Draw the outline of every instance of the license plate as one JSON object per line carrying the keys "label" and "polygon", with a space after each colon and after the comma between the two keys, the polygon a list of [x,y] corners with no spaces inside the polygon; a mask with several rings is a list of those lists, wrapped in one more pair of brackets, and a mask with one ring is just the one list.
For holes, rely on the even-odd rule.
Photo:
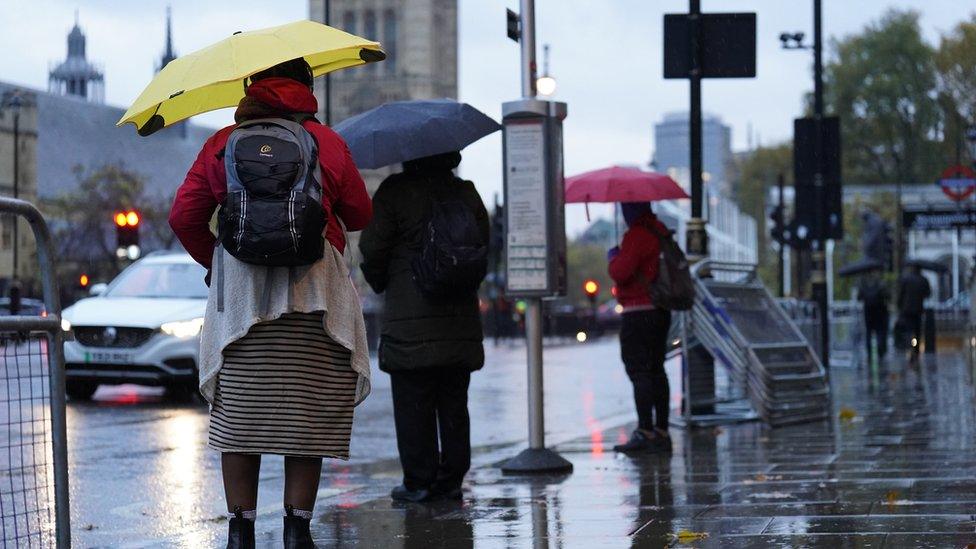
{"label": "license plate", "polygon": [[131,354],[126,352],[98,351],[93,352],[85,352],[85,362],[90,363],[128,364],[132,363]]}

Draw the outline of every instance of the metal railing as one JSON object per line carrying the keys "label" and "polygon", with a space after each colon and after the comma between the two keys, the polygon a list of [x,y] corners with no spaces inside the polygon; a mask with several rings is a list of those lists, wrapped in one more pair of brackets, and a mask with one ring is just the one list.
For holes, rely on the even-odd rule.
{"label": "metal railing", "polygon": [[35,237],[45,309],[39,316],[0,316],[0,345],[3,351],[3,362],[0,368],[0,499],[0,532],[5,546],[22,547],[70,547],[70,527],[65,400],[65,386],[60,301],[57,287],[53,248],[48,228],[40,212],[30,203],[20,200],[0,197],[0,213],[26,218]]}

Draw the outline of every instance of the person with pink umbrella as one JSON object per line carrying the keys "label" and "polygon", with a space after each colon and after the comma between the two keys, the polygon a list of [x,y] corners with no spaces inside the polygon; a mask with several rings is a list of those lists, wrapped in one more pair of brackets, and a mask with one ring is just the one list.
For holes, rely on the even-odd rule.
{"label": "person with pink umbrella", "polygon": [[654,306],[650,290],[651,283],[658,277],[661,245],[660,240],[671,232],[654,215],[648,202],[628,202],[620,205],[628,228],[619,247],[612,248],[608,254],[610,275],[617,285],[617,299],[623,309],[620,335],[621,355],[628,376],[632,383],[638,421],[637,427],[628,442],[614,446],[615,451],[627,453],[638,452],[670,452],[673,446],[668,432],[670,388],[664,365],[672,311]]}
{"label": "person with pink umbrella", "polygon": [[670,388],[664,366],[671,315],[671,310],[655,305],[651,295],[651,285],[657,279],[661,256],[661,238],[671,238],[671,231],[658,220],[651,209],[650,202],[655,201],[690,198],[677,183],[667,175],[631,168],[614,166],[570,177],[566,181],[566,202],[596,202],[619,203],[628,228],[619,247],[612,248],[608,253],[609,273],[617,287],[617,299],[623,310],[620,336],[622,360],[632,384],[639,425],[626,443],[614,446],[615,451],[628,453],[645,452],[671,452],[672,446],[668,432]]}

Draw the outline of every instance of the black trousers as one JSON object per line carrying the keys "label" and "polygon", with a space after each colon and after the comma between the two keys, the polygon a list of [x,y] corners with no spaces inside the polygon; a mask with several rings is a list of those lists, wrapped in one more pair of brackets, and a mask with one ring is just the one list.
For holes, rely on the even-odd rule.
{"label": "black trousers", "polygon": [[411,490],[425,489],[447,491],[460,487],[464,477],[470,467],[470,423],[467,406],[467,395],[470,378],[470,371],[445,367],[391,373],[392,391],[397,442],[406,487]]}
{"label": "black trousers", "polygon": [[671,311],[656,310],[627,312],[622,315],[622,323],[620,335],[621,355],[628,376],[632,383],[638,420],[638,428],[651,431],[655,426],[663,430],[668,430],[670,399],[670,388],[664,365],[667,348],[667,340],[671,319]]}
{"label": "black trousers", "polygon": [[887,314],[865,314],[866,339],[867,359],[869,365],[872,359],[872,339],[875,338],[879,359],[883,359],[887,352],[887,344],[889,319]]}

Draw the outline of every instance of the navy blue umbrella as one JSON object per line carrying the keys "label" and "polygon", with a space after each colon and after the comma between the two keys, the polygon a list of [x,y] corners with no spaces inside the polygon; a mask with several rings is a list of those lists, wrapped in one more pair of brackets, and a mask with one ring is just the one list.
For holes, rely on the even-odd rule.
{"label": "navy blue umbrella", "polygon": [[393,102],[388,103],[347,119],[334,126],[334,130],[342,136],[347,143],[357,166],[366,169],[372,169],[429,156],[460,150],[483,137],[501,129],[500,125],[482,112],[467,104],[448,99]]}

